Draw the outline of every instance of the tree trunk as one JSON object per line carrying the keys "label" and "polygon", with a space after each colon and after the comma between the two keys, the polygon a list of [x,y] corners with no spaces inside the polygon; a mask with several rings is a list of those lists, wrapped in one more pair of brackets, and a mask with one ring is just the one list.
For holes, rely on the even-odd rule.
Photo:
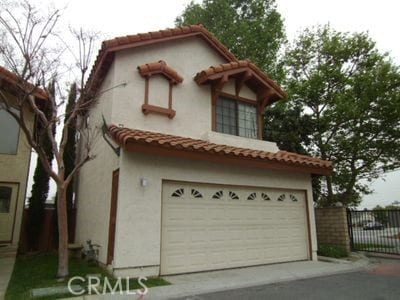
{"label": "tree trunk", "polygon": [[333,204],[333,193],[332,182],[332,178],[329,174],[329,176],[326,176],[327,192],[327,205],[329,206]]}
{"label": "tree trunk", "polygon": [[67,212],[66,197],[66,193],[67,189],[58,187],[58,192],[57,206],[58,224],[59,239],[58,254],[58,267],[57,278],[64,278],[69,275],[68,260],[68,229]]}

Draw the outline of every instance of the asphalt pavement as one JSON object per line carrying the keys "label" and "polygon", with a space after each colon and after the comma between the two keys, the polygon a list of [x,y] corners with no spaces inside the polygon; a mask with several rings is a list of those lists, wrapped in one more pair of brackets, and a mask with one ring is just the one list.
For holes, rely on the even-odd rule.
{"label": "asphalt pavement", "polygon": [[254,299],[303,300],[345,299],[382,300],[396,300],[400,299],[400,260],[381,260],[381,264],[366,270],[342,274],[326,276],[280,283],[271,284],[239,289],[228,290],[220,292],[197,295],[175,299],[184,300],[241,300],[246,299],[250,300]]}

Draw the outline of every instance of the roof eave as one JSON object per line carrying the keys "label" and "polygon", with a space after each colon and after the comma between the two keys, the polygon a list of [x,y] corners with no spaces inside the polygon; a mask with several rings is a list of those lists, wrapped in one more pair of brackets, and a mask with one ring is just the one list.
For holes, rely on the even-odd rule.
{"label": "roof eave", "polygon": [[[46,91],[28,82],[24,82],[14,73],[0,66],[0,87],[11,94],[15,95],[20,91],[25,89],[25,92],[30,94],[38,100],[46,101],[48,98]],[[23,87],[20,86],[24,83]],[[33,89],[31,91],[27,89]]]}
{"label": "roof eave", "polygon": [[[224,58],[228,61],[238,61],[234,54],[229,51],[226,47],[201,25],[193,25],[170,29],[176,33],[167,35],[162,33],[169,30],[164,30],[135,35],[138,39],[130,42],[123,42],[124,38],[126,41],[127,37],[117,38],[110,40],[104,41],[95,62],[89,77],[85,88],[90,92],[94,94],[104,79],[104,77],[113,61],[115,52],[122,50],[134,48],[173,40],[187,38],[197,36],[202,37],[215,50]],[[108,60],[112,61],[104,67],[104,63]],[[114,42],[121,39],[121,44]]]}
{"label": "roof eave", "polygon": [[129,141],[124,144],[120,144],[121,148],[129,152],[141,153],[169,157],[173,157],[181,159],[186,159],[200,161],[204,161],[234,166],[283,171],[287,171],[311,174],[321,176],[326,176],[332,173],[332,168],[324,168],[313,166],[307,166],[281,162],[274,162],[261,159],[248,158],[229,156],[222,154],[212,154],[205,152],[201,152],[184,149],[169,148]]}

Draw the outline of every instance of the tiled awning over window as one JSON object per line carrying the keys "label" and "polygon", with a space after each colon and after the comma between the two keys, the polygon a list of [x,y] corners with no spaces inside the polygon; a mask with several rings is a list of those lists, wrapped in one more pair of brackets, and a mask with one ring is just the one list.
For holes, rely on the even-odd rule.
{"label": "tiled awning over window", "polygon": [[269,105],[279,100],[287,97],[287,93],[281,89],[282,88],[254,64],[247,60],[243,60],[212,66],[196,74],[195,81],[199,84],[208,84],[220,81],[224,79],[226,80],[232,78],[236,80],[237,95],[242,85],[245,84],[257,94],[259,100],[265,102],[261,106]]}
{"label": "tiled awning over window", "polygon": [[277,169],[297,171],[319,175],[329,175],[332,171],[332,162],[312,157],[284,151],[272,152],[243,148],[211,143],[207,141],[203,140],[160,133],[120,127],[113,125],[109,125],[109,131],[111,136],[115,142],[127,151],[142,152],[150,154],[161,155],[200,160],[206,160],[218,163],[218,162],[253,167],[257,167],[267,169]]}

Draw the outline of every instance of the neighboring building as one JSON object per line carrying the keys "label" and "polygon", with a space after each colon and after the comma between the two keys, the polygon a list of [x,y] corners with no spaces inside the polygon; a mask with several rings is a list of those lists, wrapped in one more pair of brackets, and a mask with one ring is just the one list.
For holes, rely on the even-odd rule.
{"label": "neighboring building", "polygon": [[[18,245],[21,227],[21,222],[24,208],[31,153],[31,148],[28,143],[24,134],[15,119],[7,112],[2,107],[2,98],[0,98],[0,244],[7,244],[15,247]],[[10,101],[11,105],[16,99],[15,95],[20,91],[16,86],[22,83],[15,74],[0,66],[0,92]],[[34,119],[34,113],[27,108],[24,112],[29,128],[33,129]],[[46,96],[43,91],[39,90],[35,95],[38,100],[44,100]]]}
{"label": "neighboring building", "polygon": [[97,103],[88,110],[85,120],[90,128],[101,128],[104,118],[109,124],[109,142],[118,148],[116,152],[103,138],[97,142],[94,151],[97,157],[82,168],[79,175],[77,195],[77,219],[76,240],[83,244],[89,239],[100,246],[99,260],[113,270],[116,275],[163,275],[301,260],[315,260],[317,251],[311,181],[311,174],[321,175],[330,174],[332,169],[331,162],[279,150],[275,143],[262,141],[262,116],[264,108],[287,96],[280,87],[252,63],[239,60],[201,25],[196,25],[112,39],[104,42],[94,66],[87,87],[97,98]]}
{"label": "neighboring building", "polygon": [[[388,210],[388,219],[387,226],[393,228],[400,228],[400,209],[390,209],[392,210]],[[400,235],[400,232],[399,233]]]}

